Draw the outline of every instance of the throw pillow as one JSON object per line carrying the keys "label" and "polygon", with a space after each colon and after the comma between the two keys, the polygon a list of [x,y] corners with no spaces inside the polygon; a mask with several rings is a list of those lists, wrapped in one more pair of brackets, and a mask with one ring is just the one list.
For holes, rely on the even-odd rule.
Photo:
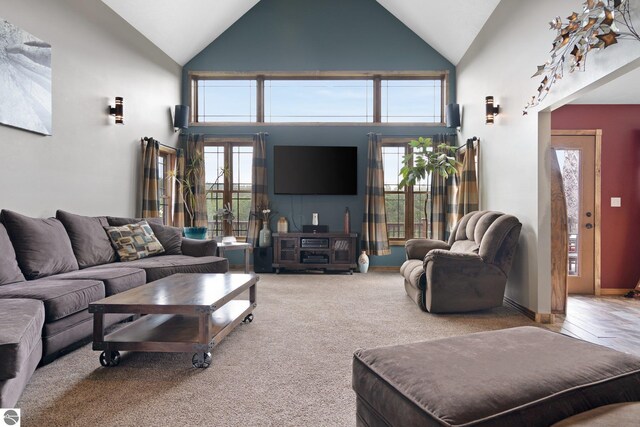
{"label": "throw pillow", "polygon": [[5,227],[0,223],[0,285],[26,281],[20,269],[16,258],[16,254]]}
{"label": "throw pillow", "polygon": [[106,217],[91,217],[78,215],[59,210],[56,213],[57,219],[61,221],[68,233],[75,256],[81,269],[93,266],[116,262],[116,254],[106,233],[104,227],[109,226]]}
{"label": "throw pillow", "polygon": [[60,221],[54,218],[41,219],[28,217],[8,210],[2,210],[2,221],[6,228],[16,253],[16,257],[21,270],[28,280],[36,279],[66,272],[78,270],[78,264],[73,252],[72,246],[68,234]]}
{"label": "throw pillow", "polygon": [[182,255],[182,229],[164,225],[161,218],[136,218],[114,217],[108,216],[107,219],[110,226],[120,226],[139,222],[144,220],[148,222],[156,237],[164,248],[166,255]]}
{"label": "throw pillow", "polygon": [[142,221],[135,224],[130,224],[117,227],[104,227],[121,261],[131,261],[140,259],[159,254],[165,251],[163,247],[155,236],[147,221]]}

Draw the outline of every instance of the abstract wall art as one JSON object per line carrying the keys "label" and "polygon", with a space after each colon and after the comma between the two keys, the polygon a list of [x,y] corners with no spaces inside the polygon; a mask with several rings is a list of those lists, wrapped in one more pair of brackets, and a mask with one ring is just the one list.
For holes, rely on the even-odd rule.
{"label": "abstract wall art", "polygon": [[46,135],[52,135],[51,61],[51,45],[39,39],[1,18],[0,19],[0,124],[23,129]]}

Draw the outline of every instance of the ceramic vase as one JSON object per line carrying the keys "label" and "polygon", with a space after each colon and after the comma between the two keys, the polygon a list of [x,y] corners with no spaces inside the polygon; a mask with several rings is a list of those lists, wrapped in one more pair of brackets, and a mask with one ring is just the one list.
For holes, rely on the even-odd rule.
{"label": "ceramic vase", "polygon": [[362,251],[361,254],[358,259],[358,262],[360,273],[367,273],[369,266],[369,258],[365,251]]}
{"label": "ceramic vase", "polygon": [[277,224],[277,229],[278,233],[287,233],[288,231],[288,223],[286,218],[284,217],[280,217]]}
{"label": "ceramic vase", "polygon": [[265,221],[263,224],[263,228],[260,230],[259,235],[259,247],[270,247],[271,245],[272,235],[268,222]]}
{"label": "ceramic vase", "polygon": [[184,234],[186,238],[203,240],[206,239],[208,230],[207,227],[184,227]]}

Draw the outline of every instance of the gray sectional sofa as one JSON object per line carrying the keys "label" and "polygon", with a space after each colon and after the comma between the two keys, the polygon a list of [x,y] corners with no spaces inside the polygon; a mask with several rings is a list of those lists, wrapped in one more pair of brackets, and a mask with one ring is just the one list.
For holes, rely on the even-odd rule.
{"label": "gray sectional sofa", "polygon": [[[92,317],[87,309],[89,303],[175,273],[223,273],[228,271],[228,260],[216,256],[216,241],[202,241],[183,238],[180,229],[162,225],[159,219],[146,219],[164,249],[164,254],[126,262],[120,262],[104,228],[139,222],[137,218],[89,217],[58,211],[55,218],[32,218],[3,209],[0,215],[0,407],[13,407],[38,364],[50,362],[59,355],[88,341],[92,331]],[[126,319],[129,315],[111,315],[106,319],[109,325]]]}

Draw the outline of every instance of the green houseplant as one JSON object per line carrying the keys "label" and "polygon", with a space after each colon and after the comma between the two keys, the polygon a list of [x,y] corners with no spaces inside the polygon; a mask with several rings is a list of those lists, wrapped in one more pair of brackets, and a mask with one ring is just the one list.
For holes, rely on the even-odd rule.
{"label": "green houseplant", "polygon": [[[439,144],[434,148],[433,142],[432,138],[420,137],[416,140],[409,141],[410,150],[410,154],[403,156],[400,174],[402,178],[399,184],[400,189],[414,185],[418,182],[428,179],[432,173],[436,173],[445,178],[453,174],[457,173],[456,167],[458,163],[455,157],[455,152],[457,147],[448,145],[444,143]],[[426,218],[428,218],[428,198],[425,198],[423,209]]]}

